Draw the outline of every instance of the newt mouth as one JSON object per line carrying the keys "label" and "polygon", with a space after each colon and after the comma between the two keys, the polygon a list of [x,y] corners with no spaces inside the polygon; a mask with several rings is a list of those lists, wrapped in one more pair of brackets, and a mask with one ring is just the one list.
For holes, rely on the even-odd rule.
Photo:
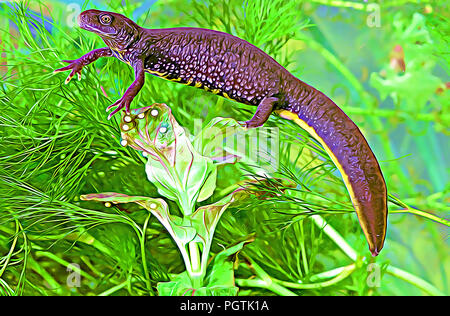
{"label": "newt mouth", "polygon": [[79,27],[85,30],[97,33],[99,32],[88,22],[90,22],[89,15],[84,12],[83,11],[80,15],[79,13],[77,20]]}
{"label": "newt mouth", "polygon": [[89,25],[86,23],[86,19],[84,14],[82,13],[78,15],[77,20],[79,27],[86,30],[90,31],[90,30],[87,26]]}

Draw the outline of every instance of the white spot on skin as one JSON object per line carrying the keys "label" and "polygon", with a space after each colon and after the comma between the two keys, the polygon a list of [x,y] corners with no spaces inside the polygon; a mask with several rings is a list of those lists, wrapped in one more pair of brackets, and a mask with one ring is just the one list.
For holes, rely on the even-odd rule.
{"label": "white spot on skin", "polygon": [[127,125],[125,123],[122,127],[123,130],[126,131],[130,129],[131,128]]}
{"label": "white spot on skin", "polygon": [[167,128],[166,127],[162,127],[159,129],[160,133],[166,133],[167,132]]}
{"label": "white spot on skin", "polygon": [[129,116],[125,116],[124,119],[125,122],[131,122],[132,118]]}
{"label": "white spot on skin", "polygon": [[155,117],[159,114],[159,111],[157,109],[153,109],[150,114]]}
{"label": "white spot on skin", "polygon": [[153,203],[150,204],[150,209],[156,209],[157,208],[157,204]]}
{"label": "white spot on skin", "polygon": [[141,119],[142,119],[146,116],[145,115],[144,113],[140,113],[139,115],[138,113],[138,118]]}
{"label": "white spot on skin", "polygon": [[123,139],[121,142],[121,145],[125,147],[125,145],[126,147],[128,143],[127,140]]}

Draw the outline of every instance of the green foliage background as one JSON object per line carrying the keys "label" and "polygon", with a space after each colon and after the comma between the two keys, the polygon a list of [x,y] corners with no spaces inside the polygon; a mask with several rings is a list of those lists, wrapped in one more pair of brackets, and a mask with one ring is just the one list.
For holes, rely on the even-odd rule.
{"label": "green foliage background", "polygon": [[[0,126],[0,294],[9,295],[155,295],[156,283],[184,270],[183,263],[172,240],[155,218],[141,231],[148,212],[133,206],[107,208],[95,203],[78,201],[81,194],[112,191],[132,195],[157,196],[156,188],[145,178],[143,158],[131,149],[121,146],[117,117],[107,122],[105,108],[122,95],[134,78],[130,67],[112,58],[100,60],[83,70],[83,80],[64,85],[65,74],[52,74],[53,70],[63,66],[60,60],[77,58],[93,49],[104,46],[99,37],[73,26],[78,9],[97,8],[123,13],[147,28],[195,26],[225,31],[247,40],[263,49],[299,78],[329,95],[362,129],[380,162],[391,196],[388,234],[385,248],[376,259],[371,258],[341,178],[324,152],[300,128],[274,116],[267,124],[280,129],[280,170],[277,175],[297,183],[297,191],[290,195],[265,184],[255,188],[260,192],[272,193],[266,201],[249,200],[245,207],[227,209],[219,223],[212,252],[246,241],[244,248],[232,258],[239,295],[400,295],[449,294],[448,218],[449,202],[448,162],[449,152],[449,13],[446,1],[382,1],[374,3],[326,0],[303,1],[235,0],[163,0],[159,1],[87,1],[83,2],[33,1],[0,4],[1,51]],[[155,102],[168,103],[180,124],[194,133],[196,119],[202,119],[204,124],[218,116],[247,120],[255,109],[204,92],[147,75],[145,87],[133,103],[133,107],[143,107]],[[219,169],[217,197],[227,194],[253,170],[251,166],[233,165]],[[310,214],[321,214],[359,255],[355,264],[311,219]],[[79,286],[69,286],[71,274],[69,263],[78,264],[81,275]],[[403,58],[393,51],[397,44],[404,50],[405,73],[393,64]],[[373,264],[380,268],[381,279],[373,285]],[[358,267],[345,275],[339,269],[353,264]],[[326,284],[324,272],[339,277]],[[272,280],[278,286],[271,286],[257,280]],[[321,285],[302,288],[301,283]]]}

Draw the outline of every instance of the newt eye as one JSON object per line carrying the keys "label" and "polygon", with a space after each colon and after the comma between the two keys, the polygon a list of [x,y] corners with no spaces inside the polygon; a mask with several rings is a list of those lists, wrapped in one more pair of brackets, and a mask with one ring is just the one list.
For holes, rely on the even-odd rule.
{"label": "newt eye", "polygon": [[105,25],[109,25],[111,23],[112,19],[113,18],[109,15],[103,15],[101,16],[100,17],[100,22]]}

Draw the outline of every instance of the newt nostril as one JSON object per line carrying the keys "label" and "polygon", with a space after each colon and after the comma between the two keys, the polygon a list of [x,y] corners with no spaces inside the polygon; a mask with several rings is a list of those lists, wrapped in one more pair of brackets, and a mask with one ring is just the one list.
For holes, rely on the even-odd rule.
{"label": "newt nostril", "polygon": [[79,13],[77,20],[80,27],[82,27],[89,23],[89,15],[87,11],[86,11]]}
{"label": "newt nostril", "polygon": [[79,14],[77,19],[78,21],[79,26],[82,27],[87,24],[87,18],[86,13],[85,15],[83,11],[81,14]]}

